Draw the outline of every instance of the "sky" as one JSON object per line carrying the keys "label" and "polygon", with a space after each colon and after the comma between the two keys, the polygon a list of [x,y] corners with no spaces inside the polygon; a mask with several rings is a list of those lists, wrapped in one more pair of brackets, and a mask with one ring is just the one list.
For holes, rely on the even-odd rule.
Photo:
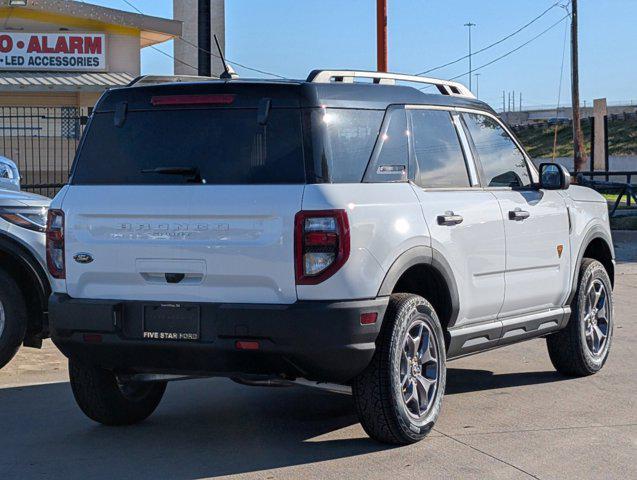
{"label": "sky", "polygon": [[[318,68],[376,69],[375,0],[226,0],[226,57],[249,66],[292,78],[305,78],[311,70]],[[464,23],[475,22],[472,32],[473,52],[491,44],[514,32],[554,5],[556,0],[388,0],[388,32],[389,70],[402,73],[418,73],[462,57],[468,54],[468,30]],[[479,67],[532,40],[529,44],[479,71],[479,97],[498,109],[502,108],[502,92],[516,91],[516,106],[521,92],[523,108],[557,104],[567,20],[563,21],[536,39],[532,39],[565,16],[565,10],[557,5],[534,23],[500,44],[473,56],[473,68]],[[606,97],[610,102],[631,101],[637,105],[637,57],[635,50],[637,43],[637,0],[579,0],[580,52],[580,88],[582,101],[591,104],[594,98]],[[142,73],[172,74],[173,62],[170,57],[150,48],[142,50]],[[146,14],[172,18],[172,0],[128,0]],[[446,79],[469,72],[468,59],[427,74]],[[570,48],[567,43],[560,103],[570,104]],[[124,10],[135,11],[124,0],[87,0],[87,2]],[[237,67],[241,77],[268,77]],[[157,47],[172,56],[172,41]],[[457,79],[468,85],[468,74]],[[476,93],[476,76],[471,79]]]}

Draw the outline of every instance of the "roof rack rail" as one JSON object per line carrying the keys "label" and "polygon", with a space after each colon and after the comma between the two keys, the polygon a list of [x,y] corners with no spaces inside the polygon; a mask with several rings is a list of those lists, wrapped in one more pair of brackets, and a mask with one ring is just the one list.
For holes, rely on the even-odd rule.
{"label": "roof rack rail", "polygon": [[307,81],[314,83],[354,83],[356,78],[363,78],[372,79],[375,84],[395,85],[397,81],[411,82],[431,85],[436,87],[442,95],[455,96],[469,98],[476,98],[474,94],[466,87],[461,83],[440,79],[424,77],[412,75],[378,72],[346,70],[314,70],[308,76]]}
{"label": "roof rack rail", "polygon": [[128,87],[135,86],[156,85],[154,84],[169,83],[194,82],[200,82],[218,80],[218,77],[193,76],[187,75],[143,75],[137,77],[127,85]]}

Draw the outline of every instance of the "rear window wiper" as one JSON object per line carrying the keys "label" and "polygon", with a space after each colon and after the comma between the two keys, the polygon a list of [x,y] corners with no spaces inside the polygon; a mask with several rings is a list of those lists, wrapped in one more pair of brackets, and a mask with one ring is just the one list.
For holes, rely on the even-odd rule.
{"label": "rear window wiper", "polygon": [[207,182],[201,176],[199,169],[197,167],[179,166],[167,166],[163,167],[159,167],[146,169],[142,169],[140,173],[147,173],[171,175],[178,175],[186,177],[187,181],[193,183],[200,183],[204,184]]}

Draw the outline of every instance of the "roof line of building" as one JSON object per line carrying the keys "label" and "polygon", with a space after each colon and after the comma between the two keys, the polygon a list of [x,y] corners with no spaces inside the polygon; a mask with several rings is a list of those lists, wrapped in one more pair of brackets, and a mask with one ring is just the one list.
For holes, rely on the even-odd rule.
{"label": "roof line of building", "polygon": [[[10,7],[17,14],[20,10],[38,12],[99,22],[106,24],[126,27],[150,34],[142,37],[146,39],[142,41],[143,46],[164,41],[182,35],[182,22],[175,20],[124,11],[76,1],[62,0],[28,0],[27,6],[19,7]],[[0,6],[8,7],[8,0],[1,0]]]}

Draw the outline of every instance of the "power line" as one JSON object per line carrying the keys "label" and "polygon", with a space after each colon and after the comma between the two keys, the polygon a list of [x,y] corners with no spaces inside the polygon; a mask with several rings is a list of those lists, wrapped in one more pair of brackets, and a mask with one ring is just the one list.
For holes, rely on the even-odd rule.
{"label": "power line", "polygon": [[[226,58],[225,60],[229,63],[243,68],[247,70],[284,79],[286,79],[286,77],[270,72],[252,67],[246,65]],[[215,57],[221,59],[219,55],[189,41],[182,36],[178,38],[185,43],[207,54]],[[197,70],[197,68],[153,46],[150,47],[155,50],[195,70]],[[128,0],[121,0],[126,4],[142,15],[145,15],[138,7]]]}
{"label": "power line", "polygon": [[[250,67],[241,63],[225,58],[227,62],[245,69],[256,72],[284,79],[288,78],[287,77],[252,67]],[[195,44],[191,42],[180,36],[179,39],[185,43],[194,47],[200,50],[205,53],[213,56],[220,59],[221,57],[217,54]]]}
{"label": "power line", "polygon": [[[554,8],[558,6],[560,2],[556,2],[533,19],[512,33],[491,44],[484,47],[483,48],[472,53],[472,55],[476,55],[485,51],[503,42],[516,35],[534,23],[545,15]],[[416,74],[414,75],[424,75],[433,71],[441,69],[459,62],[468,58],[471,55],[465,55],[450,62],[437,66]]]}
{"label": "power line", "polygon": [[556,119],[554,132],[553,153],[552,157],[553,161],[555,161],[557,149],[557,142],[558,132],[559,116],[561,97],[562,86],[564,70],[565,56],[566,48],[568,37],[568,22],[565,26],[562,54],[560,72],[558,92],[556,111]]}
{"label": "power line", "polygon": [[[474,72],[478,70],[482,69],[493,64],[500,60],[505,58],[521,49],[531,43],[545,34],[554,28],[561,23],[571,15],[567,14],[559,20],[541,32],[522,44],[506,53],[480,66],[473,69]],[[459,78],[467,74],[469,72],[465,72],[465,73],[455,76],[447,80],[454,80]]]}

